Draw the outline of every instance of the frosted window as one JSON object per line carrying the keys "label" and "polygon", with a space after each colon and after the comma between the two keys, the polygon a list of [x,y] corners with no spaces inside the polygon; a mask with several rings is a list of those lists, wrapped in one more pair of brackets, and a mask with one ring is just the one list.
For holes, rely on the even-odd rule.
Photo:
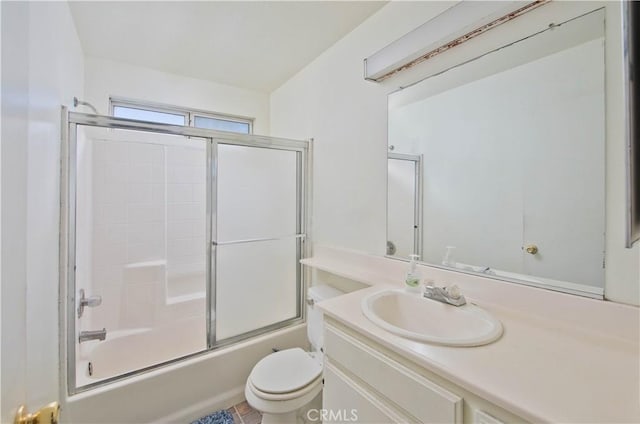
{"label": "frosted window", "polygon": [[250,124],[247,122],[241,122],[209,117],[199,116],[195,116],[194,121],[194,125],[195,127],[208,129],[248,134],[250,133]]}
{"label": "frosted window", "polygon": [[113,111],[113,116],[115,117],[138,120],[184,126],[185,124],[185,115],[154,111],[144,109],[120,106],[114,106]]}

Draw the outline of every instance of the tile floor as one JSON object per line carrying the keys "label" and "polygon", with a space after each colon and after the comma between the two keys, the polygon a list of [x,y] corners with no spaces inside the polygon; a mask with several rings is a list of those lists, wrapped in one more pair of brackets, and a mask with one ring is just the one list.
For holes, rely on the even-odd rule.
{"label": "tile floor", "polygon": [[261,413],[255,410],[245,401],[227,409],[227,411],[232,415],[235,424],[260,424],[262,419]]}

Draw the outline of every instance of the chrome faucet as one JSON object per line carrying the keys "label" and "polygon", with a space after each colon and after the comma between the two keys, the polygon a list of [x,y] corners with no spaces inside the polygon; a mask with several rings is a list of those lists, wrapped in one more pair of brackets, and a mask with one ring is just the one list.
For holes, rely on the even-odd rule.
{"label": "chrome faucet", "polygon": [[80,343],[92,340],[97,340],[104,341],[106,338],[106,328],[101,329],[103,330],[89,331],[84,331],[80,332],[79,339],[79,343]]}
{"label": "chrome faucet", "polygon": [[449,304],[456,306],[461,306],[466,304],[466,299],[460,292],[459,288],[455,285],[447,287],[438,287],[431,285],[426,284],[424,287],[424,291],[423,296],[426,298]]}

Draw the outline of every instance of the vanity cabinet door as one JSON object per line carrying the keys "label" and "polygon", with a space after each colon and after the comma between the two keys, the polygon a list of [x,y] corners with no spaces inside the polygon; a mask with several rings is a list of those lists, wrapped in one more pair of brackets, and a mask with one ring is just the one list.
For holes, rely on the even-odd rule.
{"label": "vanity cabinet door", "polygon": [[384,404],[384,400],[376,397],[331,364],[326,363],[324,373],[323,408],[319,413],[325,414],[321,417],[323,423],[403,423],[416,421],[395,412]]}
{"label": "vanity cabinet door", "polygon": [[[329,324],[325,329],[325,350],[330,362],[336,364],[347,373],[352,380],[358,381],[372,392],[387,400],[405,415],[415,417],[411,422],[438,423],[462,423],[462,408],[463,402],[461,397],[449,391],[376,350],[364,342],[351,336]],[[325,395],[330,391],[325,387]]]}

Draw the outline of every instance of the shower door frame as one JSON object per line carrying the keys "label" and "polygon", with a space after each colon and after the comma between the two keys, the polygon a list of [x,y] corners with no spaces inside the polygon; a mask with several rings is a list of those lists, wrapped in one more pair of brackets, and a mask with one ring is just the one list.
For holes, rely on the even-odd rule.
{"label": "shower door frame", "polygon": [[[71,112],[62,106],[61,168],[60,253],[60,337],[61,379],[62,390],[70,396],[98,387],[138,375],[191,358],[208,354],[219,348],[241,342],[252,337],[303,323],[306,315],[303,306],[306,275],[300,260],[308,256],[310,252],[308,225],[311,187],[311,145],[309,141],[305,141],[220,131],[186,126],[179,126],[100,115]],[[206,346],[203,350],[82,386],[76,387],[76,291],[75,271],[76,265],[77,128],[81,126],[139,131],[204,139],[206,143],[207,168],[206,187],[206,253],[207,257],[206,272],[206,339]],[[215,326],[211,318],[216,299],[216,249],[219,244],[217,239],[217,182],[218,162],[217,148],[219,144],[290,151],[296,152],[296,234],[270,238],[233,241],[220,244],[228,244],[296,238],[296,313],[294,317],[218,341],[215,334]]]}

